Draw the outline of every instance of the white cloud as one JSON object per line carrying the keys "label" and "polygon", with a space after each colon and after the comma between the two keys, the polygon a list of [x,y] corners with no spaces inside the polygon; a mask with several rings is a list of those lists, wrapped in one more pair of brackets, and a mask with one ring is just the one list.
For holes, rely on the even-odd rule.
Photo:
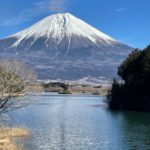
{"label": "white cloud", "polygon": [[49,3],[49,10],[53,12],[61,12],[65,10],[65,5],[64,7],[65,3],[65,0],[51,0]]}
{"label": "white cloud", "polygon": [[124,7],[116,9],[116,12],[123,12],[127,10],[127,8]]}
{"label": "white cloud", "polygon": [[34,17],[45,13],[54,13],[61,12],[65,11],[65,1],[67,0],[46,0],[42,1],[39,1],[33,4],[34,5],[30,8],[29,8],[22,10],[22,12],[17,16],[13,18],[7,20],[2,23],[2,25],[6,26],[10,26],[17,25],[30,20]]}

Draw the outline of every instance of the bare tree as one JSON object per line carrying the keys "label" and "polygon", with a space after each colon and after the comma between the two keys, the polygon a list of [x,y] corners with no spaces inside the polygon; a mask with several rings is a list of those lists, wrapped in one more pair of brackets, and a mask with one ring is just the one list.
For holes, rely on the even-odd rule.
{"label": "bare tree", "polygon": [[12,97],[16,97],[18,96],[27,94],[27,93],[35,90],[35,87],[37,91],[37,86],[33,86],[34,85],[36,81],[36,77],[35,73],[24,64],[19,61],[8,59],[0,62],[0,114],[6,112],[16,109],[23,106],[24,105],[19,105],[20,101]]}

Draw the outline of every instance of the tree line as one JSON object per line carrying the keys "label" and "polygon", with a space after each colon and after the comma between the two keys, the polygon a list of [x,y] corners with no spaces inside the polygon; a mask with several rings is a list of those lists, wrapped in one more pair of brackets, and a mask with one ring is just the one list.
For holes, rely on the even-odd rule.
{"label": "tree line", "polygon": [[117,81],[119,80],[114,79],[111,90],[109,92],[107,98],[108,96],[108,103],[110,108],[113,109],[127,110],[144,111],[150,111],[150,46],[149,46],[142,50],[136,49],[130,53],[128,57],[121,64],[118,69],[118,74],[121,80]]}

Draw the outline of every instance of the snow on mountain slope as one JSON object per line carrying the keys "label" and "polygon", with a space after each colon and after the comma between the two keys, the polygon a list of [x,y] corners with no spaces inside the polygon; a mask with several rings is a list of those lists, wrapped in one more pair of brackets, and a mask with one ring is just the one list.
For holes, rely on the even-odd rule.
{"label": "snow on mountain slope", "polygon": [[41,37],[52,38],[57,41],[57,44],[59,44],[64,37],[67,36],[69,40],[70,39],[72,35],[76,35],[80,37],[80,36],[88,39],[95,44],[97,44],[97,42],[101,42],[102,45],[105,44],[104,42],[111,45],[115,43],[116,43],[116,41],[110,37],[103,33],[99,31],[87,24],[81,20],[68,13],[64,13],[66,14],[60,14],[48,16],[48,17],[37,23],[31,27],[23,31],[11,36],[12,37],[16,37],[18,38],[17,42],[12,46],[16,46],[23,40],[30,37],[34,37],[35,39],[35,40]]}
{"label": "snow on mountain slope", "polygon": [[59,78],[62,79],[77,79],[89,76],[96,77],[103,76],[108,77],[112,77],[116,74],[116,70],[118,65],[128,54],[132,49],[132,48],[126,45],[115,40],[109,36],[94,28],[83,21],[68,13],[62,14],[57,14],[49,16],[30,27],[22,31],[0,40],[0,50],[1,48],[0,56],[7,56],[16,57],[23,60],[28,63],[35,67],[39,73],[40,78],[44,78],[55,79]]}

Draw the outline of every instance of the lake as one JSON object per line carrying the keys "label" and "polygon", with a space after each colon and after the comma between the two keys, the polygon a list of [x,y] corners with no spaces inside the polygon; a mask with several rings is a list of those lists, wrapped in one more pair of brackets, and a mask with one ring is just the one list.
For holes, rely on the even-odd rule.
{"label": "lake", "polygon": [[11,120],[12,125],[22,127],[27,127],[31,132],[31,136],[25,139],[23,144],[25,150],[145,150],[150,149],[150,114],[148,113],[133,112],[123,111],[110,111],[107,107],[105,101],[105,97],[82,95],[75,96],[71,95],[60,95],[48,93],[44,93],[43,95],[39,96],[37,101],[33,104],[21,109],[15,111],[10,113]]}

